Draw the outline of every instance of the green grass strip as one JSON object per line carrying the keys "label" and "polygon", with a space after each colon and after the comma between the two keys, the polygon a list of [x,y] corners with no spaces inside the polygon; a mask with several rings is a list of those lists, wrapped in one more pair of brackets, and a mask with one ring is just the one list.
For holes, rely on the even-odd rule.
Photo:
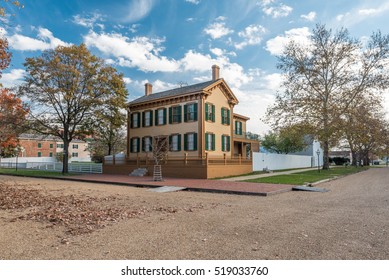
{"label": "green grass strip", "polygon": [[244,182],[264,183],[283,184],[298,185],[302,185],[306,183],[312,183],[323,180],[328,179],[334,178],[339,176],[343,176],[363,171],[368,169],[368,167],[341,167],[337,168],[332,168],[328,170],[320,170],[320,174],[318,170],[314,170],[284,175],[279,175],[268,177],[247,180]]}

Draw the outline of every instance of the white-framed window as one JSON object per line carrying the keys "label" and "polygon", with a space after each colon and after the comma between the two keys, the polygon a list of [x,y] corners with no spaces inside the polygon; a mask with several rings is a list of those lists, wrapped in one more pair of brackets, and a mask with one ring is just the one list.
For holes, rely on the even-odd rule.
{"label": "white-framed window", "polygon": [[143,140],[143,146],[142,148],[144,152],[151,152],[152,150],[152,137],[144,137]]}
{"label": "white-framed window", "polygon": [[78,157],[78,153],[73,152],[72,155],[72,157]]}
{"label": "white-framed window", "polygon": [[169,137],[170,150],[173,151],[180,151],[181,149],[181,135],[179,134],[174,134]]}
{"label": "white-framed window", "polygon": [[210,151],[214,151],[215,149],[215,134],[211,133],[206,133],[205,136],[205,150]]}
{"label": "white-framed window", "polygon": [[221,114],[222,120],[222,124],[230,125],[230,110],[226,108],[221,108]]}
{"label": "white-framed window", "polygon": [[226,135],[222,135],[222,151],[223,151],[227,152],[230,151],[230,136]]}
{"label": "white-framed window", "polygon": [[151,115],[151,111],[146,111],[144,114],[144,126],[146,127],[151,126],[151,120],[152,122]]}
{"label": "white-framed window", "polygon": [[205,119],[206,121],[210,121],[215,122],[215,105],[207,103],[205,105]]}
{"label": "white-framed window", "polygon": [[190,151],[194,150],[194,134],[192,133],[193,134],[188,134],[187,140],[189,141],[187,141],[188,145],[187,143],[188,147],[189,152]]}
{"label": "white-framed window", "polygon": [[134,113],[133,115],[132,113],[132,122],[133,126],[131,127],[135,128],[138,128],[139,126],[139,115],[138,113]]}
{"label": "white-framed window", "polygon": [[187,151],[196,151],[197,149],[197,133],[188,133],[184,135],[184,150]]}
{"label": "white-framed window", "polygon": [[164,110],[162,109],[158,109],[158,123],[159,125],[164,124]]}
{"label": "white-framed window", "polygon": [[185,122],[192,121],[197,121],[197,103],[194,103],[190,104],[186,104],[184,107],[184,120]]}
{"label": "white-framed window", "polygon": [[242,122],[238,121],[236,121],[235,124],[235,134],[238,135],[242,135]]}
{"label": "white-framed window", "polygon": [[72,147],[74,149],[78,149],[78,144],[73,144]]}
{"label": "white-framed window", "polygon": [[137,153],[139,152],[140,140],[138,137],[134,137],[136,138],[131,138],[131,148],[130,146],[131,151],[129,152],[133,153]]}
{"label": "white-framed window", "polygon": [[171,119],[170,123],[180,123],[181,121],[181,106],[173,106],[175,107],[171,107],[171,117],[169,115],[169,119],[170,117]]}

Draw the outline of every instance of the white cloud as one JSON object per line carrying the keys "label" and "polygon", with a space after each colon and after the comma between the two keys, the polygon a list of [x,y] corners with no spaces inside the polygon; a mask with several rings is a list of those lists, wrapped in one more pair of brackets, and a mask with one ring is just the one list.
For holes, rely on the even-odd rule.
{"label": "white cloud", "polygon": [[225,26],[227,24],[223,21],[227,18],[221,16],[217,18],[215,22],[208,25],[204,30],[204,32],[210,36],[211,36],[212,39],[218,39],[229,34],[233,33],[233,30],[232,30]]}
{"label": "white cloud", "polygon": [[381,15],[389,11],[389,4],[386,0],[382,5],[374,7],[366,7],[366,5],[362,8],[356,8],[344,14],[340,14],[336,16],[335,20],[339,23],[340,21],[342,25],[347,26],[351,26],[358,23],[363,21],[368,18],[372,17],[376,17]]}
{"label": "white cloud", "polygon": [[16,50],[29,51],[36,51],[40,50],[41,51],[49,49],[53,49],[59,45],[66,46],[70,46],[71,44],[65,42],[53,36],[52,32],[45,28],[40,27],[38,30],[37,38],[33,38],[22,35],[17,34],[7,37],[11,47]]}
{"label": "white cloud", "polygon": [[123,82],[124,80],[125,84],[131,84],[133,82],[131,78],[127,77],[123,77]]}
{"label": "white cloud", "polygon": [[224,78],[228,83],[234,86],[239,87],[244,84],[249,82],[252,78],[245,72],[242,66],[236,63],[231,63],[227,56],[222,56],[215,58],[217,59],[212,58],[209,54],[203,54],[196,52],[190,49],[180,61],[182,67],[184,71],[191,71],[203,73],[207,72],[209,73],[208,80],[212,79],[211,78],[211,65],[217,64],[220,68],[220,77]]}
{"label": "white cloud", "polygon": [[308,21],[312,21],[311,22],[315,20],[316,16],[316,12],[314,12],[312,11],[305,15],[301,15],[301,19],[302,18]]}
{"label": "white cloud", "polygon": [[99,21],[103,20],[103,16],[100,14],[96,12],[89,15],[84,16],[78,15],[73,16],[73,23],[77,24],[78,25],[90,28],[93,28],[96,22]]}
{"label": "white cloud", "polygon": [[87,35],[84,36],[84,42],[89,47],[94,47],[105,54],[117,58],[119,65],[129,67],[135,67],[146,72],[158,72],[156,71],[171,72],[178,71],[179,67],[178,62],[161,55],[160,52],[164,50],[161,45],[164,41],[164,39],[157,38],[153,39],[145,37],[135,37],[131,39],[120,34],[114,33],[109,34],[105,33],[98,34],[91,30]]}
{"label": "white cloud", "polygon": [[266,33],[267,30],[262,26],[253,24],[248,26],[243,30],[238,33],[239,37],[243,38],[245,40],[244,41],[240,43],[236,43],[235,46],[236,49],[242,49],[247,46],[250,45],[258,45],[260,44],[262,39],[262,35]]}
{"label": "white cloud", "polygon": [[132,24],[130,28],[129,29],[132,33],[136,33],[138,30],[138,28],[142,25],[138,24]]}
{"label": "white cloud", "polygon": [[192,4],[197,5],[200,3],[200,0],[186,0],[184,1]]}
{"label": "white cloud", "polygon": [[293,8],[282,3],[278,4],[274,3],[277,1],[273,0],[264,0],[257,4],[262,7],[262,11],[267,15],[271,16],[274,18],[286,17],[287,16],[293,11]]}
{"label": "white cloud", "polygon": [[0,78],[0,83],[2,83],[4,87],[8,87],[8,88],[16,86],[22,83],[23,82],[24,74],[26,73],[24,69],[13,69],[8,73],[3,73],[1,80]]}
{"label": "white cloud", "polygon": [[284,35],[275,37],[275,38],[268,40],[266,44],[266,50],[270,52],[273,55],[281,55],[286,45],[292,40],[298,43],[308,46],[310,45],[309,35],[311,34],[307,26],[302,28],[300,28],[292,29],[287,31],[286,30]]}
{"label": "white cloud", "polygon": [[126,22],[132,22],[137,21],[143,18],[149,14],[152,9],[154,5],[154,1],[152,0],[132,0],[130,4],[127,9],[127,13],[123,20]]}

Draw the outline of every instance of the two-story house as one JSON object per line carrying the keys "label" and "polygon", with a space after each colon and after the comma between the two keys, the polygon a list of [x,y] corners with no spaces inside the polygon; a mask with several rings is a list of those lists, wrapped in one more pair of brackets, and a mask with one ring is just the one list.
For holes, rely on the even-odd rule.
{"label": "two-story house", "polygon": [[111,166],[107,164],[104,169],[106,173],[126,173],[137,167],[147,167],[151,172],[153,141],[160,141],[165,138],[168,146],[168,155],[163,167],[165,176],[179,177],[210,178],[252,172],[250,151],[259,151],[259,142],[246,138],[246,123],[250,118],[234,113],[234,106],[238,105],[238,100],[224,79],[219,77],[219,67],[215,65],[212,68],[212,80],[192,85],[156,93],[152,93],[152,87],[150,83],[145,84],[145,95],[128,103],[128,123],[127,162],[126,166]]}

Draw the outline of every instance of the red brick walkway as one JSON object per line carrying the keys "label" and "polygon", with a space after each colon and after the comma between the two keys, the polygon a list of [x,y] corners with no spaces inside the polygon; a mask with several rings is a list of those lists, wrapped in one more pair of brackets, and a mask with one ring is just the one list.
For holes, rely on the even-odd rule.
{"label": "red brick walkway", "polygon": [[87,174],[83,175],[79,175],[66,177],[66,179],[91,182],[107,183],[140,187],[154,187],[169,186],[184,187],[188,190],[193,191],[218,192],[251,195],[258,195],[265,196],[290,191],[292,190],[293,185],[257,183],[237,182],[230,182],[218,180],[192,179],[168,178],[164,178],[164,181],[160,182],[154,182],[151,177],[134,177],[123,175],[93,174]]}

